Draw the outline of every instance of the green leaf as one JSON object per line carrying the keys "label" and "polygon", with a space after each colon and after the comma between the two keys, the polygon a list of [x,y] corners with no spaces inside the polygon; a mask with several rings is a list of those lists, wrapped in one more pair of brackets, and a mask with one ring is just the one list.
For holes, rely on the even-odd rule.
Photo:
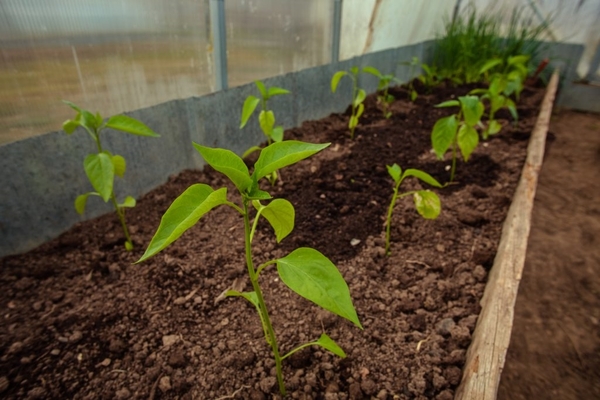
{"label": "green leaf", "polygon": [[132,134],[141,136],[154,137],[161,137],[146,125],[136,119],[123,115],[118,115],[110,118],[106,124],[106,127]]}
{"label": "green leaf", "polygon": [[496,111],[500,109],[505,105],[506,99],[507,98],[502,95],[498,95],[490,97],[490,115],[494,115]]}
{"label": "green leaf", "polygon": [[366,93],[365,90],[361,89],[359,89],[353,103],[355,108],[356,107],[360,105],[361,104],[362,104],[366,97]]}
{"label": "green leaf", "polygon": [[458,132],[458,137],[457,142],[462,154],[465,161],[467,161],[474,150],[477,146],[479,142],[479,136],[476,130],[472,127],[465,124],[462,124]]}
{"label": "green leaf", "polygon": [[126,240],[124,244],[127,251],[132,251],[133,249],[133,244],[131,242],[127,241]]}
{"label": "green leaf", "polygon": [[358,124],[358,117],[354,115],[352,115],[349,120],[349,124],[348,125],[350,130],[354,129]]}
{"label": "green leaf", "polygon": [[75,208],[78,214],[82,215],[85,211],[85,208],[87,200],[90,195],[100,196],[98,193],[94,192],[88,192],[77,197],[74,203]]}
{"label": "green leaf", "polygon": [[359,72],[359,68],[356,66],[354,66],[350,68],[350,72],[355,76],[357,76]]}
{"label": "green leaf", "polygon": [[196,150],[200,153],[207,163],[217,171],[221,172],[229,178],[240,192],[244,192],[253,183],[247,167],[242,159],[230,150],[217,148],[210,148],[194,143],[193,144]]}
{"label": "green leaf", "polygon": [[488,60],[488,61],[484,63],[484,65],[480,68],[479,73],[480,75],[501,64],[502,63],[502,59],[491,59],[493,60]]}
{"label": "green leaf", "polygon": [[114,167],[114,174],[120,177],[123,177],[126,170],[126,162],[124,158],[122,156],[118,155],[114,155],[113,157],[112,155],[112,160]]}
{"label": "green leaf", "polygon": [[276,126],[278,127],[274,127],[271,133],[271,139],[276,142],[280,142],[283,140],[284,130],[282,126]]}
{"label": "green leaf", "polygon": [[418,95],[418,93],[414,90],[412,90],[410,94],[411,101],[413,102],[417,99]]}
{"label": "green leaf", "polygon": [[127,196],[123,202],[119,204],[118,203],[118,207],[125,208],[132,208],[136,206],[136,201],[133,197],[129,196]]}
{"label": "green leaf", "polygon": [[441,211],[441,203],[439,197],[435,193],[428,190],[421,190],[414,193],[413,197],[416,209],[419,214],[426,219],[436,219],[439,215]]}
{"label": "green leaf", "polygon": [[70,107],[76,111],[76,112],[81,113],[84,111],[79,107],[73,103],[69,101],[63,100],[62,101],[62,102]]}
{"label": "green leaf", "polygon": [[263,132],[267,137],[271,137],[272,132],[274,124],[275,124],[275,117],[273,111],[266,111],[262,110],[259,115],[259,123],[261,128]]}
{"label": "green leaf", "polygon": [[439,159],[442,159],[447,150],[454,141],[458,127],[456,116],[454,114],[447,117],[440,118],[435,124],[431,135],[432,145],[434,151]]}
{"label": "green leaf", "polygon": [[204,184],[194,184],[187,189],[178,197],[173,202],[162,217],[160,224],[148,247],[143,255],[136,263],[143,261],[159,252],[168,246],[176,240],[187,230],[196,224],[200,218],[214,208],[227,202],[226,194],[228,189],[222,188],[215,191],[209,186]]}
{"label": "green leaf", "polygon": [[272,172],[293,164],[314,154],[328,147],[331,143],[319,144],[314,144],[291,140],[273,143],[262,150],[257,162],[255,163],[253,175],[257,181]]}
{"label": "green leaf", "polygon": [[268,89],[267,96],[268,98],[272,97],[276,95],[281,95],[288,94],[291,92],[287,90],[282,88],[276,87],[271,87]]}
{"label": "green leaf", "polygon": [[247,195],[246,195],[248,199],[253,200],[268,200],[272,198],[272,197],[268,192],[260,190],[257,185],[256,186],[252,186],[252,188]]}
{"label": "green leaf", "polygon": [[251,154],[256,151],[260,151],[261,149],[261,147],[257,146],[253,146],[251,147],[243,153],[242,158],[243,159],[244,159]]}
{"label": "green leaf", "polygon": [[97,133],[96,131],[98,127],[95,116],[90,112],[86,110],[82,110],[76,117],[76,119],[81,125],[86,127],[91,130],[95,133]]}
{"label": "green leaf", "polygon": [[262,98],[266,100],[268,97],[267,91],[262,81],[258,80],[254,82],[255,83],[261,94]]}
{"label": "green leaf", "polygon": [[338,356],[342,358],[346,358],[346,354],[340,346],[332,339],[326,334],[322,333],[319,339],[314,343],[320,346]]}
{"label": "green leaf", "polygon": [[78,126],[80,126],[79,122],[72,120],[66,120],[63,124],[63,130],[68,134],[72,134]]}
{"label": "green leaf", "polygon": [[406,169],[403,175],[405,177],[411,176],[415,177],[424,182],[432,186],[436,187],[441,188],[442,186],[437,180],[427,173],[423,171],[416,169]]}
{"label": "green leaf", "polygon": [[507,107],[512,116],[515,121],[518,121],[518,114],[517,109],[515,104],[511,99],[507,99],[506,104]]}
{"label": "green leaf", "polygon": [[97,154],[91,154],[86,157],[84,161],[84,168],[89,180],[96,191],[97,191],[106,203],[109,200],[112,194],[115,170],[111,155],[105,151]]}
{"label": "green leaf", "polygon": [[293,231],[295,218],[295,211],[293,205],[288,201],[284,199],[275,199],[266,206],[262,206],[259,202],[253,201],[252,203],[257,210],[262,209],[261,215],[266,218],[275,231],[276,239],[278,243],[291,233]]}
{"label": "green leaf", "polygon": [[343,76],[347,75],[347,72],[345,71],[337,71],[333,76],[331,82],[331,90],[334,94],[335,93],[340,80]]}
{"label": "green leaf", "polygon": [[464,120],[470,127],[475,126],[479,122],[484,111],[484,106],[481,102],[477,96],[462,96],[458,98],[460,102]]}
{"label": "green leaf", "polygon": [[443,102],[436,105],[434,107],[438,108],[451,107],[455,106],[459,106],[460,104],[458,100],[450,100]]}
{"label": "green leaf", "polygon": [[500,123],[496,120],[491,120],[488,125],[487,132],[490,135],[496,134],[500,131],[502,127]]}
{"label": "green leaf", "polygon": [[294,292],[325,309],[347,319],[362,329],[361,325],[351,299],[349,289],[341,274],[333,263],[326,257],[315,249],[307,248],[298,248],[283,258],[277,260],[277,270],[283,282]]}
{"label": "green leaf", "polygon": [[249,95],[245,100],[243,107],[241,119],[240,130],[245,126],[249,119],[252,114],[260,102],[260,99],[254,96]]}
{"label": "green leaf", "polygon": [[512,66],[516,65],[517,64],[521,64],[526,65],[529,60],[529,56],[527,55],[516,55],[518,56],[513,56],[508,58],[508,64]]}
{"label": "green leaf", "polygon": [[243,297],[253,305],[259,310],[259,305],[258,298],[255,292],[254,291],[250,292],[241,292],[234,290],[229,290],[225,292],[225,296],[228,297]]}
{"label": "green leaf", "polygon": [[356,112],[357,123],[358,122],[358,118],[363,114],[364,110],[364,105],[363,103],[359,103]]}
{"label": "green leaf", "polygon": [[368,66],[363,68],[363,71],[370,74],[375,76],[379,78],[381,78],[381,74],[380,71],[375,68],[371,66]]}
{"label": "green leaf", "polygon": [[389,174],[393,179],[396,184],[397,184],[401,177],[402,171],[401,167],[397,164],[395,162],[392,166],[386,165]]}
{"label": "green leaf", "polygon": [[103,118],[99,112],[97,112],[95,116],[96,124],[97,126],[101,126],[103,123]]}

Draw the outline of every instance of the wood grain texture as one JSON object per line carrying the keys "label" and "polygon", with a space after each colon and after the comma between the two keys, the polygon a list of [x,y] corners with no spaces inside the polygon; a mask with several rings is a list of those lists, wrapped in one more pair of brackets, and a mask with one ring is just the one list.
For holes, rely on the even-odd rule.
{"label": "wood grain texture", "polygon": [[521,177],[503,227],[502,235],[496,256],[481,303],[482,309],[473,335],[473,339],[468,351],[462,379],[455,396],[455,400],[496,400],[497,391],[509,344],[513,322],[515,303],[524,265],[534,200],[538,177],[543,161],[546,138],[558,83],[558,71],[555,71],[548,86],[537,121],[531,136],[525,164],[522,171]]}

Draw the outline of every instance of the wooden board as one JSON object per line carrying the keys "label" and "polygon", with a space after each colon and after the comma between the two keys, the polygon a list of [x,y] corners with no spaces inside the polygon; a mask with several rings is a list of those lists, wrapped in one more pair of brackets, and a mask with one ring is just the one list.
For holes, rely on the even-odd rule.
{"label": "wooden board", "polygon": [[526,161],[514,197],[503,226],[502,236],[481,303],[482,308],[467,355],[462,380],[455,394],[455,400],[495,400],[510,340],[513,322],[515,303],[524,265],[534,200],[539,173],[543,159],[547,132],[558,83],[558,72],[555,71],[548,86],[537,121],[529,142]]}

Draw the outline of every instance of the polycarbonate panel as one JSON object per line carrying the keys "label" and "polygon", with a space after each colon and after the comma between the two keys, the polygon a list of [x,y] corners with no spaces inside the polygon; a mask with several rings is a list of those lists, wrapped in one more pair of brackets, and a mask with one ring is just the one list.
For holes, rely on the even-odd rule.
{"label": "polycarbonate panel", "polygon": [[235,1],[225,1],[229,86],[233,87],[253,81],[328,63],[331,61],[331,47],[333,0],[237,0]]}
{"label": "polycarbonate panel", "polygon": [[153,105],[173,99],[184,98],[209,92],[214,84],[210,47],[208,0],[0,0],[0,144],[55,130],[60,130],[63,121],[73,116],[72,110],[61,103],[62,98],[106,116]]}

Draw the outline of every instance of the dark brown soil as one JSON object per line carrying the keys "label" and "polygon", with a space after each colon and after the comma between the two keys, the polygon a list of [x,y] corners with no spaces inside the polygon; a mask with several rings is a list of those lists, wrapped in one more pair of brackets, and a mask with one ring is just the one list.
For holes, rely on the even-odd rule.
{"label": "dark brown soil", "polygon": [[[285,132],[287,139],[333,143],[326,151],[283,171],[283,181],[270,191],[274,196],[288,198],[296,208],[296,230],[278,246],[269,227],[262,224],[253,243],[257,263],[282,256],[298,246],[313,246],[335,262],[349,285],[364,331],[298,297],[278,281],[275,269],[265,271],[261,282],[283,352],[302,342],[312,340],[325,331],[345,349],[349,357],[342,360],[318,348],[307,348],[285,362],[285,379],[291,399],[452,399],[479,311],[479,302],[496,250],[502,224],[520,173],[542,90],[525,90],[517,128],[506,122],[503,132],[477,148],[468,164],[458,163],[457,184],[438,191],[444,209],[436,221],[421,220],[408,197],[396,204],[392,228],[392,256],[384,257],[384,218],[393,187],[384,165],[396,162],[404,168],[421,168],[445,183],[449,161],[439,162],[430,150],[430,132],[436,119],[452,110],[432,108],[434,104],[469,90],[441,88],[434,95],[418,97],[415,105],[399,99],[393,106],[393,118],[383,120],[371,95],[367,100],[367,110],[352,142],[347,136],[347,115],[334,115]],[[142,198],[127,217],[136,247],[130,254],[123,250],[123,237],[114,214],[79,224],[58,238],[29,253],[0,260],[0,301],[3,311],[0,333],[0,394],[6,399],[263,399],[278,398],[273,362],[255,311],[241,299],[216,300],[236,279],[246,283],[241,218],[227,207],[216,208],[168,249],[142,264],[134,265],[153,235],[166,208],[191,184],[201,182],[217,187],[228,184],[230,194],[236,190],[220,174],[208,168],[204,171],[184,171]],[[405,191],[421,186],[409,179],[402,185]],[[398,88],[393,93],[404,100],[408,94]]]}
{"label": "dark brown soil", "polygon": [[499,400],[556,399],[600,399],[600,180],[600,115],[563,111],[554,116],[549,127],[553,140],[549,145],[541,172],[533,212],[531,229],[524,272],[515,308],[515,324],[498,395]]}

